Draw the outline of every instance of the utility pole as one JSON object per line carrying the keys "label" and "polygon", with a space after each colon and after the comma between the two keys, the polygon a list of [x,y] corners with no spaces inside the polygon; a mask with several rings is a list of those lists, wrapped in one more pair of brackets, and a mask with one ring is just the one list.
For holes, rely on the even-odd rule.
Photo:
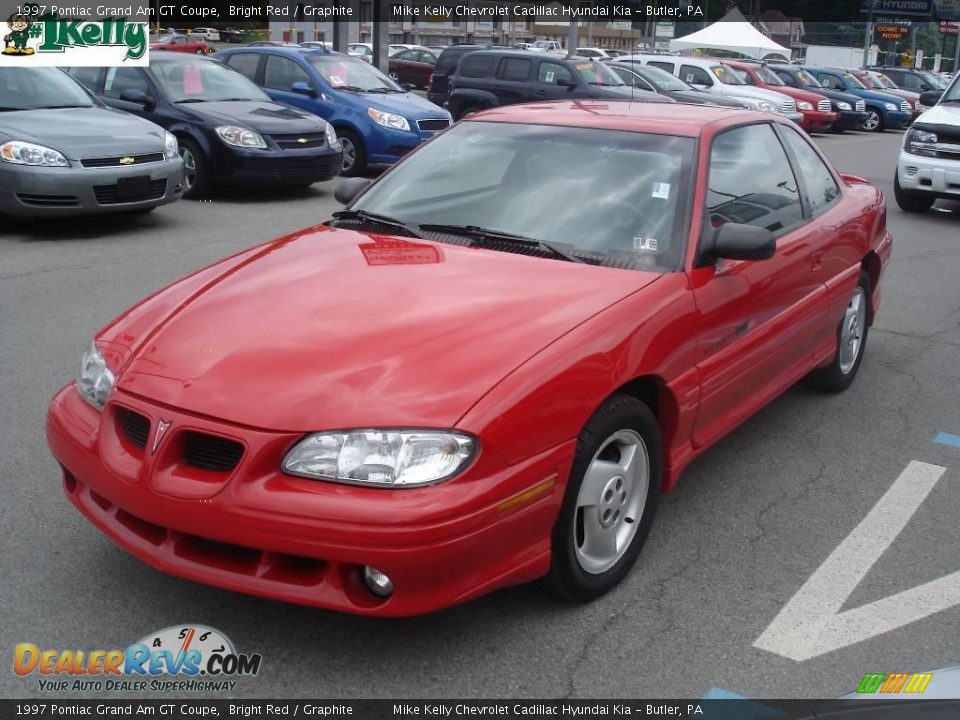
{"label": "utility pole", "polygon": [[578,33],[579,29],[577,20],[572,20],[569,25],[568,40],[567,55],[568,57],[574,55],[579,44],[579,37]]}
{"label": "utility pole", "polygon": [[868,0],[868,17],[865,31],[863,61],[862,66],[865,68],[869,66],[869,55],[873,32],[873,21],[875,0]]}
{"label": "utility pole", "polygon": [[955,42],[952,73],[956,74],[960,69],[960,33],[959,33],[953,37],[955,37]]}

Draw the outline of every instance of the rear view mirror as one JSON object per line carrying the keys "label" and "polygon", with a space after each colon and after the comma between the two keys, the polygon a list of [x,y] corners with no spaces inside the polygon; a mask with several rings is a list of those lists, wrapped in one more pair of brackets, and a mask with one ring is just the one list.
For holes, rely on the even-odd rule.
{"label": "rear view mirror", "polygon": [[923,106],[932,107],[938,103],[942,95],[942,91],[938,90],[930,90],[920,94],[919,101]]}
{"label": "rear view mirror", "polygon": [[343,205],[348,205],[365,190],[371,183],[370,179],[355,177],[342,181],[334,191],[334,198]]}
{"label": "rear view mirror", "polygon": [[712,242],[703,249],[704,260],[709,261],[715,259],[750,260],[762,260],[772,258],[776,251],[776,240],[772,232],[764,228],[752,225],[736,223],[725,223],[715,230]]}
{"label": "rear view mirror", "polygon": [[130,88],[121,92],[120,99],[124,101],[138,104],[143,106],[147,110],[151,110],[154,106],[154,101],[147,93],[140,89]]}
{"label": "rear view mirror", "polygon": [[312,97],[316,97],[319,93],[305,81],[298,81],[291,84],[290,91],[296,93]]}

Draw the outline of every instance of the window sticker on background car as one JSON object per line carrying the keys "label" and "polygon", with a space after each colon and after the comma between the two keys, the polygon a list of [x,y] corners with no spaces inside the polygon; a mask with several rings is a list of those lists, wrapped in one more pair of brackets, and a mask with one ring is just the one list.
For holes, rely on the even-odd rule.
{"label": "window sticker on background car", "polygon": [[198,95],[203,93],[203,86],[200,68],[195,65],[189,65],[184,69],[183,82],[183,91],[185,96],[194,95]]}
{"label": "window sticker on background car", "polygon": [[652,197],[666,200],[669,199],[670,193],[670,183],[656,182],[653,185],[653,189],[651,195]]}
{"label": "window sticker on background car", "polygon": [[640,237],[633,237],[633,243],[634,249],[639,251],[655,253],[658,252],[658,240],[654,238]]}
{"label": "window sticker on background car", "polygon": [[685,76],[685,80],[688,84],[692,84],[694,80],[694,74],[692,73],[687,73]]}
{"label": "window sticker on background car", "polygon": [[336,75],[331,75],[329,81],[332,86],[342,86],[346,84],[344,80],[340,76]]}
{"label": "window sticker on background car", "polygon": [[550,83],[554,82],[555,74],[553,71],[547,71],[545,78],[546,82]]}

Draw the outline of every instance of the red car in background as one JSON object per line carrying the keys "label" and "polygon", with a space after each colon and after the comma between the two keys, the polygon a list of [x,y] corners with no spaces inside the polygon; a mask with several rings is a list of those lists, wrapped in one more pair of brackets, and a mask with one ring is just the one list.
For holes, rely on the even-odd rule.
{"label": "red car in background", "polygon": [[203,55],[212,53],[213,51],[202,38],[185,35],[160,35],[150,42],[150,50],[162,50],[189,53]]}
{"label": "red car in background", "polygon": [[724,64],[741,71],[743,79],[749,84],[782,93],[795,99],[798,111],[804,116],[800,126],[809,132],[828,132],[840,116],[832,110],[830,100],[824,95],[786,85],[773,71],[757,63],[723,60]]}
{"label": "red car in background", "polygon": [[772,114],[697,105],[580,100],[515,105],[471,115],[410,154],[374,182],[357,177],[340,184],[336,195],[350,206],[332,219],[220,261],[155,293],[96,332],[77,379],[56,392],[45,425],[67,497],[90,522],[131,553],[162,570],[208,584],[292,602],[369,615],[409,615],[433,611],[503,587],[543,577],[566,599],[589,600],[613,588],[630,570],[651,527],[659,494],[672,489],[686,466],[724,435],[802,378],[825,391],[843,391],[858,372],[892,248],[881,191],[860,178],[838,174],[795,123]]}
{"label": "red car in background", "polygon": [[909,103],[914,119],[923,112],[917,109],[917,103],[920,97],[920,93],[909,91],[898,88],[894,82],[889,78],[881,73],[875,71],[860,69],[851,69],[850,72],[865,85],[868,89],[875,90],[904,99]]}
{"label": "red car in background", "polygon": [[429,87],[430,81],[439,56],[439,51],[430,50],[425,48],[409,48],[398,52],[388,58],[388,74],[395,82],[407,85],[424,88]]}

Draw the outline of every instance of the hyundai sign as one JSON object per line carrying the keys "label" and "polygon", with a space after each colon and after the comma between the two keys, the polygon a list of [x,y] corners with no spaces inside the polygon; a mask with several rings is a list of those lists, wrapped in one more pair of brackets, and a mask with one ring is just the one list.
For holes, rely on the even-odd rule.
{"label": "hyundai sign", "polygon": [[874,14],[887,17],[907,17],[930,16],[933,10],[933,0],[860,0],[861,13],[868,13],[872,4]]}

